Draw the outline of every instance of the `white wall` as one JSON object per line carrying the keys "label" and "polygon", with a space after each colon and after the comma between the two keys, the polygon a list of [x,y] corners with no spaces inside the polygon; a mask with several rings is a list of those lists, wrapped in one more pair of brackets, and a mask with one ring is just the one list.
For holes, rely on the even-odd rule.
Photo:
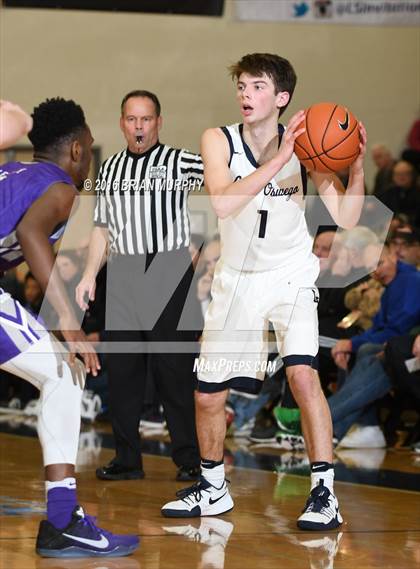
{"label": "white wall", "polygon": [[[97,143],[102,146],[104,157],[119,150],[124,143],[118,128],[119,103],[123,95],[134,88],[144,88],[157,92],[163,105],[164,127],[161,138],[165,142],[198,150],[200,134],[207,127],[234,122],[240,119],[236,107],[233,88],[225,67],[246,53],[256,51],[276,52],[292,61],[299,77],[294,99],[286,117],[299,108],[325,99],[345,104],[367,125],[370,143],[385,142],[397,153],[402,147],[409,127],[419,111],[420,35],[417,27],[367,27],[235,22],[231,16],[231,5],[228,1],[224,18],[209,18],[157,15],[46,10],[3,9],[1,16],[0,96],[18,102],[28,110],[47,97],[59,95],[74,99],[83,106]],[[372,163],[367,160],[368,182],[372,175]]]}

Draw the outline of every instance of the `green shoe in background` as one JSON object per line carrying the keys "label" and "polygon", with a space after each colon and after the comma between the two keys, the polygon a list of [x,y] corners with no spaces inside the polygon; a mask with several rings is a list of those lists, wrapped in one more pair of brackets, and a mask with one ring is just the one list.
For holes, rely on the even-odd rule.
{"label": "green shoe in background", "polygon": [[301,414],[299,408],[287,408],[278,406],[274,408],[273,413],[277,422],[278,427],[284,434],[297,435],[302,435],[301,426],[301,420],[300,422]]}

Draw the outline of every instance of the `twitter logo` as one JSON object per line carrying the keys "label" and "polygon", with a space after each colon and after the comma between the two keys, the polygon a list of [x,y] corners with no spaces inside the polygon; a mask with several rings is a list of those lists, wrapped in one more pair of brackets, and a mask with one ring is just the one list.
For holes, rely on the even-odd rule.
{"label": "twitter logo", "polygon": [[307,3],[306,2],[302,2],[299,4],[294,4],[294,16],[298,18],[299,17],[303,17],[309,11],[309,7]]}

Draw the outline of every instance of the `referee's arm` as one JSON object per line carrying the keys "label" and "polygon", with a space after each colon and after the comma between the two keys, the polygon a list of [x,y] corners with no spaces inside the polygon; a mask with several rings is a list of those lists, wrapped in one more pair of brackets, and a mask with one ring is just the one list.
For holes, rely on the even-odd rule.
{"label": "referee's arm", "polygon": [[[97,195],[94,216],[94,226],[90,239],[86,265],[83,276],[76,289],[76,301],[83,311],[88,309],[88,300],[92,302],[95,298],[96,282],[96,277],[102,267],[105,263],[107,258],[108,240],[108,225],[106,203],[105,192],[100,190]],[[97,178],[102,180],[102,167]]]}

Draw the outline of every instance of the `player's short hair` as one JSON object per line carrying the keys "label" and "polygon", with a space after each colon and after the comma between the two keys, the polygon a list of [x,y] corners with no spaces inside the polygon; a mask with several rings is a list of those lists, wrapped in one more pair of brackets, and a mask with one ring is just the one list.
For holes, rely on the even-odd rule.
{"label": "player's short hair", "polygon": [[[297,81],[297,77],[293,67],[288,60],[277,55],[266,53],[254,53],[245,55],[236,63],[229,67],[229,71],[232,78],[238,80],[242,73],[247,73],[253,76],[260,77],[265,74],[272,79],[275,89],[275,94],[285,91],[289,93],[290,97],[289,102],[291,100]],[[288,104],[279,111],[281,115],[287,107]]]}
{"label": "player's short hair", "polygon": [[57,96],[56,98],[48,99],[35,108],[32,114],[33,122],[33,127],[28,136],[33,146],[35,151],[57,150],[64,142],[71,142],[79,136],[83,130],[87,129],[84,113],[81,107],[72,100],[66,100]]}
{"label": "player's short hair", "polygon": [[133,90],[124,96],[121,103],[121,113],[123,116],[124,110],[124,106],[128,99],[138,97],[149,98],[153,103],[155,107],[156,115],[159,117],[161,113],[161,107],[160,102],[157,96],[153,93],[149,91],[145,90]]}

